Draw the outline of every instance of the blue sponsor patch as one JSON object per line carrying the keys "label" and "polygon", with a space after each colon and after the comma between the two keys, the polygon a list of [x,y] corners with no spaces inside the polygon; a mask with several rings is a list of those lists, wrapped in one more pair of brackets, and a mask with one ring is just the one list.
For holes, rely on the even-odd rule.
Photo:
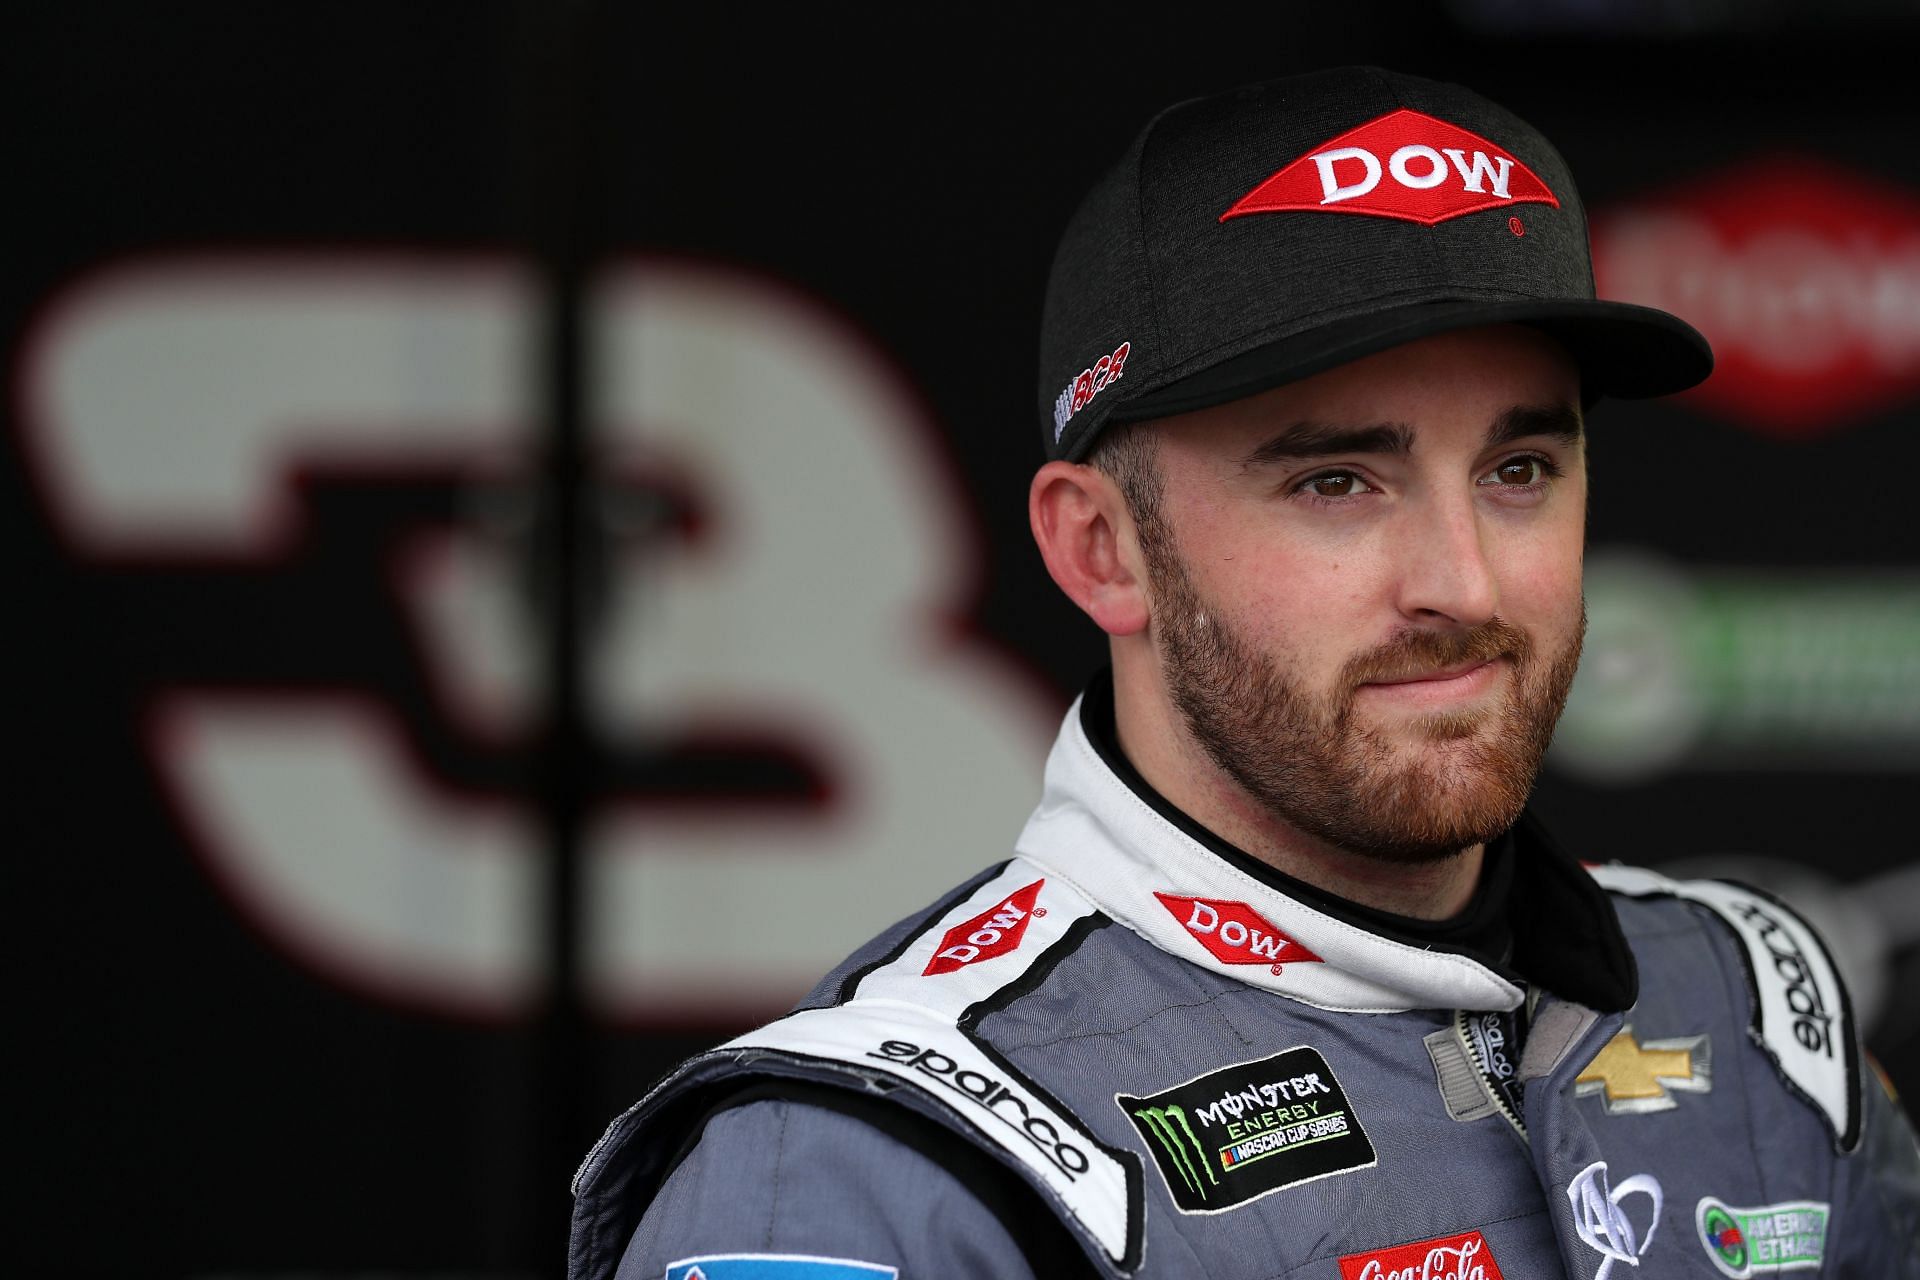
{"label": "blue sponsor patch", "polygon": [[762,1254],[729,1254],[688,1258],[668,1264],[664,1280],[897,1280],[898,1268],[860,1261],[804,1255]]}

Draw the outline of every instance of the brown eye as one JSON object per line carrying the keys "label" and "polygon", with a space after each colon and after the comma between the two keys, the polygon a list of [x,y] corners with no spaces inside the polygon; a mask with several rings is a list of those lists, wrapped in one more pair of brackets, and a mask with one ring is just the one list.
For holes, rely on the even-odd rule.
{"label": "brown eye", "polygon": [[1364,482],[1352,473],[1336,472],[1314,477],[1304,482],[1302,487],[1316,496],[1324,498],[1341,498],[1350,496],[1365,488]]}
{"label": "brown eye", "polygon": [[1543,477],[1544,468],[1541,459],[1533,457],[1516,457],[1500,464],[1490,474],[1496,485],[1526,486],[1533,484]]}

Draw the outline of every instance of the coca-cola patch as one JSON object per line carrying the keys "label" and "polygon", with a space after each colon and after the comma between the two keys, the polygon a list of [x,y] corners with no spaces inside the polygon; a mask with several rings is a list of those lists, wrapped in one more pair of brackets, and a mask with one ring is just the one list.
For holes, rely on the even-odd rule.
{"label": "coca-cola patch", "polygon": [[1459,1235],[1422,1241],[1344,1256],[1340,1260],[1341,1280],[1505,1280],[1481,1232],[1470,1231]]}
{"label": "coca-cola patch", "polygon": [[1320,962],[1322,958],[1272,924],[1246,902],[1185,896],[1155,891],[1155,897],[1207,951],[1223,964],[1238,965],[1267,964],[1275,974],[1287,963]]}
{"label": "coca-cola patch", "polygon": [[1480,135],[1423,113],[1402,108],[1330,139],[1291,162],[1256,186],[1221,215],[1221,221],[1248,214],[1289,211],[1346,213],[1399,219],[1429,226],[1480,211],[1523,203],[1560,204],[1545,183],[1514,155]]}
{"label": "coca-cola patch", "polygon": [[946,932],[923,974],[927,976],[952,972],[971,964],[1010,952],[1018,948],[1036,908],[1036,902],[1044,882],[1043,878],[1023,887],[997,905],[953,927]]}

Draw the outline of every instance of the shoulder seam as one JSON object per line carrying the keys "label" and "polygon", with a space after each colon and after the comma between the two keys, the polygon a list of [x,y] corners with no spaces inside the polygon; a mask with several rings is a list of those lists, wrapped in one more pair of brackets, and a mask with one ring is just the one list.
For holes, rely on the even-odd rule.
{"label": "shoulder seam", "polygon": [[1104,912],[1096,911],[1075,921],[1061,938],[1035,957],[1026,969],[989,995],[975,1002],[962,1012],[956,1023],[961,1029],[971,1032],[983,1017],[1005,1008],[1021,997],[1035,990],[1050,977],[1059,964],[1078,950],[1093,933],[1114,923]]}

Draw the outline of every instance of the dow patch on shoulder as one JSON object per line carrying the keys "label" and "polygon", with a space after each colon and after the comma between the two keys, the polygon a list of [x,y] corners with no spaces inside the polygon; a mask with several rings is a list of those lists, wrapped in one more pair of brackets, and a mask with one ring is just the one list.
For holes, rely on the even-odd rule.
{"label": "dow patch on shoulder", "polygon": [[1219,1213],[1289,1186],[1376,1165],[1375,1151],[1340,1084],[1319,1052],[1301,1045],[1265,1059],[1225,1067],[1149,1097],[1116,1094],[1116,1101],[1144,1139],[1178,1209],[1186,1213]]}
{"label": "dow patch on shoulder", "polygon": [[897,1280],[897,1268],[868,1262],[806,1255],[744,1253],[693,1257],[670,1263],[665,1271],[665,1280]]}

